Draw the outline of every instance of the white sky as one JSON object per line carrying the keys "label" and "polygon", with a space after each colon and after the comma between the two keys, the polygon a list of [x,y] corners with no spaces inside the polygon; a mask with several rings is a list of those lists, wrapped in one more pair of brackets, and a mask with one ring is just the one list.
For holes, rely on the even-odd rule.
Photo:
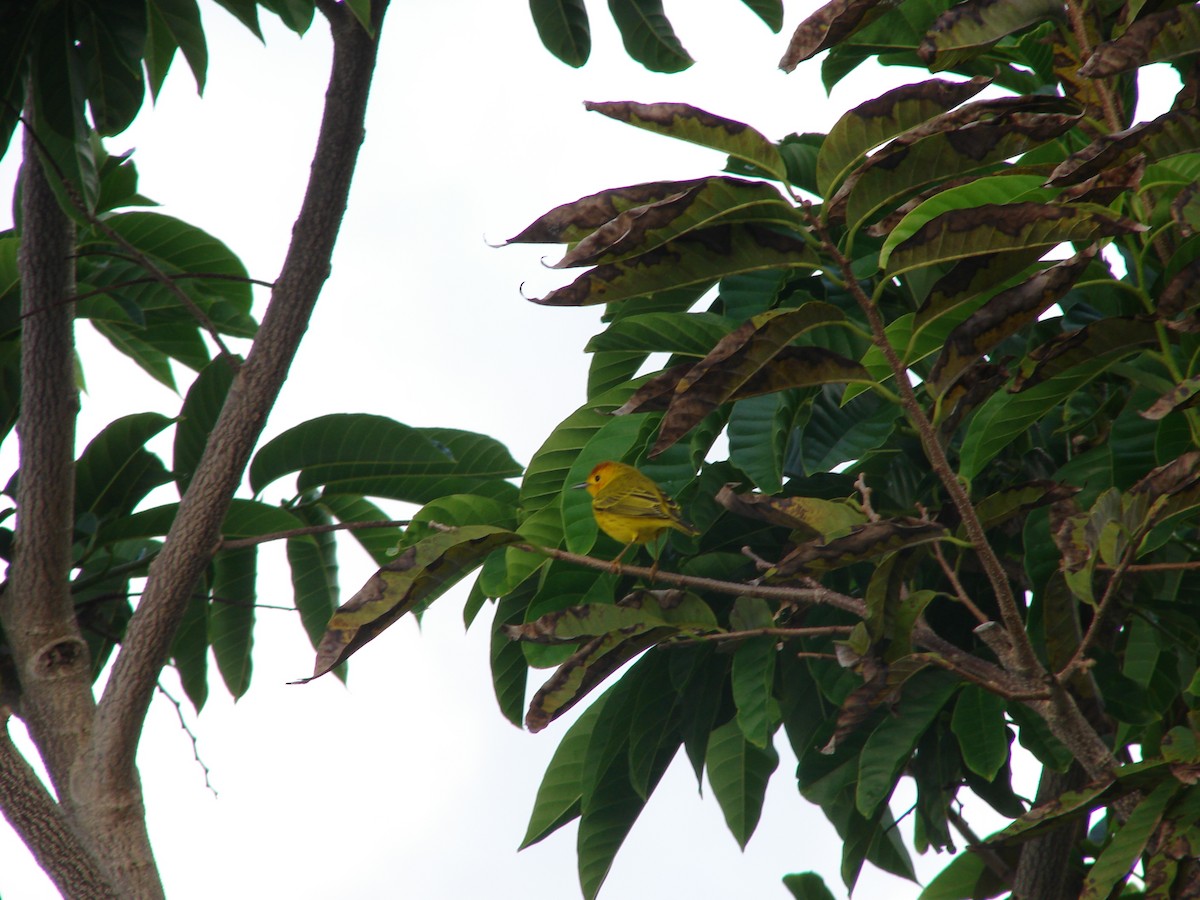
{"label": "white sky", "polygon": [[[330,411],[374,412],[414,425],[453,426],[494,435],[524,463],[553,427],[584,400],[586,339],[598,330],[598,310],[546,309],[524,301],[570,278],[539,265],[559,248],[489,248],[555,205],[612,185],[715,173],[724,157],[585,113],[583,100],[685,101],[751,124],[775,139],[793,131],[827,130],[841,111],[918,73],[893,69],[854,79],[825,98],[816,62],[787,77],[775,68],[791,30],[817,3],[789,1],[784,32],[776,37],[737,0],[675,2],[667,10],[697,65],[679,76],[652,75],[627,58],[602,2],[593,2],[594,60],[580,72],[564,66],[542,49],[522,0],[395,0],[386,24],[365,145],[331,277],[266,436]],[[301,688],[284,683],[311,671],[313,653],[293,613],[260,611],[252,689],[236,706],[217,679],[200,717],[185,709],[220,798],[213,798],[169,703],[156,697],[139,754],[150,832],[170,897],[449,898],[489,896],[552,900],[578,896],[573,825],[518,855],[535,790],[566,723],[535,736],[514,729],[496,710],[488,669],[486,616],[464,637],[459,590],[437,601],[420,632],[412,621],[400,622],[353,657],[348,688],[330,677]],[[279,268],[305,182],[327,74],[328,42],[319,20],[303,41],[267,20],[267,49],[212,3],[204,5],[211,58],[205,98],[199,101],[183,61],[178,59],[158,105],[108,146],[115,152],[136,146],[142,193],[229,243],[256,278],[273,279]],[[833,828],[794,789],[794,758],[779,735],[780,762],[758,831],[742,854],[705,786],[703,799],[681,753],[621,849],[601,896],[788,897],[779,879],[787,872],[817,870],[839,898],[841,848]],[[118,415],[152,408],[173,415],[180,404],[82,324],[77,333],[89,388],[80,422],[79,447]],[[58,896],[14,835],[0,823],[0,896],[24,900]],[[291,604],[282,550],[270,549],[259,601]],[[902,900],[919,889],[866,867],[856,896]],[[374,568],[344,540],[341,575],[344,597],[354,593]],[[5,199],[15,176],[16,152],[0,164]],[[942,869],[946,856],[916,859],[925,877]],[[967,813],[982,834],[996,821]],[[285,491],[275,484],[264,499],[274,503]],[[183,696],[169,670],[163,682]]]}

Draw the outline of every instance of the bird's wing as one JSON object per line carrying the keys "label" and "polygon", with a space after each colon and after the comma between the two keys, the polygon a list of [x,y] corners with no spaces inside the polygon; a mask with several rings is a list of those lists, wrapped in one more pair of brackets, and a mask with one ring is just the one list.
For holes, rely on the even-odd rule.
{"label": "bird's wing", "polygon": [[593,503],[594,509],[616,515],[638,518],[645,518],[668,521],[673,518],[672,511],[677,509],[676,505],[656,492],[637,488],[627,490],[613,496],[595,499]]}

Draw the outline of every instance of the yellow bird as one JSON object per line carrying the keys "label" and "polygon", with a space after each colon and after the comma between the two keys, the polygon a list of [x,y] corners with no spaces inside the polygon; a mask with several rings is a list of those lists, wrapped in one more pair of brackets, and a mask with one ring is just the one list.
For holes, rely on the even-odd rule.
{"label": "yellow bird", "polygon": [[[618,569],[621,558],[633,544],[644,544],[652,541],[664,531],[671,528],[694,537],[700,533],[682,517],[678,504],[664,493],[655,482],[632,466],[607,460],[594,466],[586,481],[573,486],[586,489],[592,497],[592,510],[598,526],[607,534],[625,546],[613,562],[614,570]],[[656,556],[652,569],[652,576],[659,563]]]}

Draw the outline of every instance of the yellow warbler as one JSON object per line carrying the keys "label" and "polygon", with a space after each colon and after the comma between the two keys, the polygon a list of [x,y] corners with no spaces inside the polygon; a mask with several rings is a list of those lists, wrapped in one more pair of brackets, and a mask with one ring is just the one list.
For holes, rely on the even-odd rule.
{"label": "yellow warbler", "polygon": [[[619,462],[608,461],[600,463],[593,468],[586,481],[574,487],[587,489],[592,498],[592,510],[598,526],[607,534],[625,546],[613,562],[614,568],[618,567],[621,558],[634,543],[643,544],[653,540],[664,531],[672,528],[685,534],[694,536],[700,533],[682,518],[678,504],[664,493],[655,482],[634,467]],[[657,569],[657,558],[652,569]]]}

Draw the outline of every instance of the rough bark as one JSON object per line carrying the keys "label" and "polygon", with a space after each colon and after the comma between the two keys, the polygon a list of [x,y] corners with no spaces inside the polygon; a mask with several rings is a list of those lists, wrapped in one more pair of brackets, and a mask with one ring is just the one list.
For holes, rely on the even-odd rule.
{"label": "rough bark", "polygon": [[[1013,900],[1071,900],[1078,897],[1083,882],[1083,871],[1070,865],[1076,857],[1076,846],[1084,837],[1087,825],[1086,818],[1069,821],[1023,845],[1015,877],[1012,896]],[[1051,801],[1066,791],[1080,788],[1088,779],[1080,766],[1073,766],[1066,774],[1045,768],[1039,784],[1035,805]]]}
{"label": "rough bark", "polygon": [[11,741],[5,721],[0,727],[0,806],[5,818],[17,833],[21,834],[40,865],[63,894],[81,900],[114,900],[120,896],[110,885],[108,875],[93,857],[55,801]]}

